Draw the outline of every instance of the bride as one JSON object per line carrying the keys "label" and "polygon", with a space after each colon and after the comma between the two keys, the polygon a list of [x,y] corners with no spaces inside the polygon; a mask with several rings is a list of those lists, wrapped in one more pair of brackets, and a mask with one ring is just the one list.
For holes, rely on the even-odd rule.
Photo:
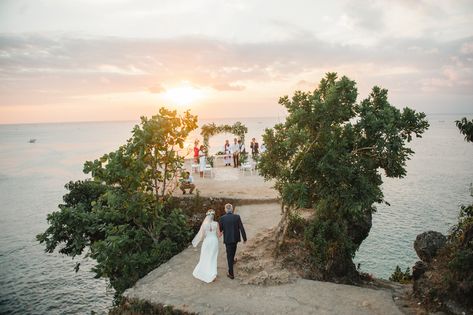
{"label": "bride", "polygon": [[198,279],[207,283],[211,282],[216,278],[217,274],[218,239],[222,234],[218,223],[214,221],[215,211],[210,209],[207,213],[199,231],[192,241],[192,244],[195,248],[203,238],[203,241],[199,261],[193,272],[193,276]]}

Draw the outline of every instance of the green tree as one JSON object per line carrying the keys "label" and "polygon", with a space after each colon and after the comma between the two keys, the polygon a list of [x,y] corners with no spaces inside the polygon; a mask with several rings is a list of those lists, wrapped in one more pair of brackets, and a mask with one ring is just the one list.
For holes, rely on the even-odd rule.
{"label": "green tree", "polygon": [[132,132],[132,138],[128,140],[126,144],[120,147],[117,151],[106,154],[100,158],[93,161],[87,161],[84,166],[84,173],[91,173],[94,180],[103,182],[108,185],[119,187],[123,190],[129,191],[154,192],[156,199],[163,196],[169,192],[168,188],[170,182],[176,175],[184,162],[184,158],[178,155],[178,149],[182,149],[186,138],[191,131],[197,128],[197,117],[186,111],[182,117],[177,116],[177,112],[161,108],[158,114],[149,119],[141,116],[141,125],[135,126]]}
{"label": "green tree", "polygon": [[386,90],[375,86],[369,96],[358,104],[356,83],[345,76],[339,79],[336,73],[328,73],[313,92],[296,91],[291,99],[287,96],[280,98],[279,103],[287,108],[288,114],[285,123],[276,125],[271,129],[267,129],[263,137],[268,150],[261,155],[259,167],[261,174],[267,179],[275,179],[275,186],[282,198],[284,215],[279,225],[276,242],[280,245],[284,242],[289,218],[293,210],[302,207],[315,209],[314,216],[306,226],[305,239],[313,259],[313,264],[328,278],[341,278],[354,279],[358,275],[352,259],[361,242],[366,238],[371,227],[371,213],[376,210],[373,204],[383,202],[381,168],[390,177],[404,177],[406,162],[414,152],[405,143],[411,141],[413,135],[420,137],[429,126],[424,113],[418,113],[406,107],[401,111],[389,104]]}
{"label": "green tree", "polygon": [[[91,180],[71,182],[65,185],[69,192],[63,197],[65,203],[58,206],[59,210],[48,215],[47,219],[49,226],[45,232],[37,236],[38,242],[46,244],[46,252],[52,252],[61,245],[59,252],[73,257],[83,254],[84,250],[88,249],[87,255],[97,261],[94,271],[97,277],[107,277],[115,289],[118,296],[141,277],[167,260],[180,251],[188,243],[190,235],[186,219],[180,209],[175,209],[167,199],[173,188],[172,179],[185,160],[178,155],[178,149],[183,148],[185,137],[197,127],[197,117],[186,112],[180,117],[176,112],[161,108],[158,114],[150,118],[141,117],[141,124],[134,127],[131,137],[126,144],[94,161],[87,161],[84,165],[84,173],[93,175]],[[77,263],[76,271],[80,268]]]}
{"label": "green tree", "polygon": [[469,142],[473,142],[473,119],[469,121],[468,121],[466,117],[464,117],[460,120],[457,120],[455,121],[456,125],[460,131],[460,133],[464,135],[465,137],[465,141]]}

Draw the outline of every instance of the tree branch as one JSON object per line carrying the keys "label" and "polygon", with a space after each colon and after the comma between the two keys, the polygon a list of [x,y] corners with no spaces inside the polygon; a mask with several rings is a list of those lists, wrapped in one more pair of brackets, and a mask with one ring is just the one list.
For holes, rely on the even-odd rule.
{"label": "tree branch", "polygon": [[357,148],[353,150],[352,150],[351,154],[356,154],[361,151],[372,150],[376,148],[376,146],[371,146],[367,147]]}
{"label": "tree branch", "polygon": [[132,220],[135,225],[137,226],[152,238],[155,243],[159,243],[159,237],[157,237],[148,229],[141,224],[137,222],[135,218],[132,219]]}

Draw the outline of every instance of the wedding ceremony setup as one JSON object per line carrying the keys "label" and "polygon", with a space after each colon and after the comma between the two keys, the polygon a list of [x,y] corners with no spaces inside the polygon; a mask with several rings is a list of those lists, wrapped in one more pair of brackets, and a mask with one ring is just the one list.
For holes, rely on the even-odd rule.
{"label": "wedding ceremony setup", "polygon": [[473,5],[471,0],[443,1],[310,1],[126,0],[0,0],[0,314],[76,315],[298,314],[339,315],[473,315]]}

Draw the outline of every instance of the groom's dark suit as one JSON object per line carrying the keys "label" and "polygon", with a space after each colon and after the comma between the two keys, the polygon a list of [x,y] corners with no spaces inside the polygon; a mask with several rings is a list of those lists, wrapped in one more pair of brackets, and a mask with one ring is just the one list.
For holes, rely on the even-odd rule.
{"label": "groom's dark suit", "polygon": [[220,228],[223,233],[224,242],[226,246],[227,259],[228,265],[228,272],[231,277],[234,275],[233,270],[234,259],[237,247],[237,243],[241,241],[240,233],[245,243],[247,239],[245,230],[241,220],[240,216],[232,213],[227,213],[220,218],[219,222]]}

